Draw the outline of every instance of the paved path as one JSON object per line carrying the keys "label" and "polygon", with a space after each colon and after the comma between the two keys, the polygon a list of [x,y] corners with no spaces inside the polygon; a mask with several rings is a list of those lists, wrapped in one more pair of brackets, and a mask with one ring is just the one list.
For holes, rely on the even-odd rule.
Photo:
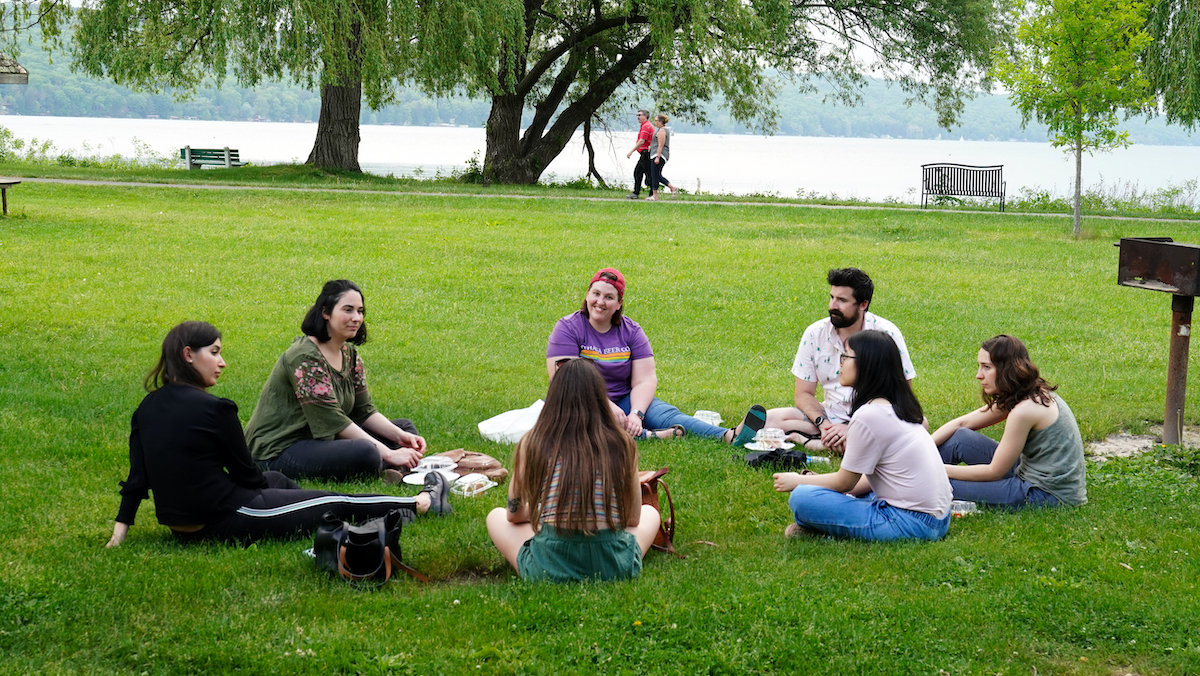
{"label": "paved path", "polygon": [[[309,192],[347,194],[364,194],[411,197],[465,198],[610,202],[633,202],[623,197],[597,197],[437,192],[408,192],[366,189],[299,187],[261,185],[246,185],[138,182],[19,177],[26,183],[151,188],[170,188],[200,190],[249,190],[291,192]],[[1008,212],[940,209],[920,210],[909,207],[878,205],[830,205],[780,202],[751,202],[687,199],[676,202],[665,198],[661,203],[671,203],[712,206],[771,207],[847,210],[880,210],[913,213],[949,213],[974,215],[986,217],[1012,217],[1023,216],[1057,218],[1072,218],[1073,214]],[[1173,223],[1198,223],[1195,219],[1084,215],[1085,219]]]}

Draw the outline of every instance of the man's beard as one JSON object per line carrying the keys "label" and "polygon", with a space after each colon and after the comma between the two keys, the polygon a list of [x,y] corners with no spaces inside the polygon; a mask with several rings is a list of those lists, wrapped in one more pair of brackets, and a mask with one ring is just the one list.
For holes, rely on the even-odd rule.
{"label": "man's beard", "polygon": [[836,310],[830,310],[829,313],[831,322],[834,327],[839,329],[851,326],[859,320],[861,314],[857,313],[851,318],[846,317]]}

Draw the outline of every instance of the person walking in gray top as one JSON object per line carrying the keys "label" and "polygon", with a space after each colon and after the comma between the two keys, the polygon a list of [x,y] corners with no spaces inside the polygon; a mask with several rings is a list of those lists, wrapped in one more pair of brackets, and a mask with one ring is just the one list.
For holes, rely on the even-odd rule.
{"label": "person walking in gray top", "polygon": [[[1013,509],[1035,506],[1082,505],[1086,503],[1086,470],[1081,436],[1073,413],[1066,403],[1040,375],[1023,342],[1013,336],[999,335],[984,342],[979,352],[977,378],[981,383],[984,406],[942,425],[932,436],[937,444],[951,482],[955,499],[976,501],[986,506]],[[1007,420],[1000,443],[975,431]]]}
{"label": "person walking in gray top", "polygon": [[671,190],[671,197],[675,197],[677,188],[662,174],[662,170],[669,157],[671,131],[666,127],[669,117],[664,114],[657,114],[653,123],[656,129],[652,138],[649,151],[651,167],[650,195],[647,200],[653,201],[657,200],[659,187],[664,184]]}

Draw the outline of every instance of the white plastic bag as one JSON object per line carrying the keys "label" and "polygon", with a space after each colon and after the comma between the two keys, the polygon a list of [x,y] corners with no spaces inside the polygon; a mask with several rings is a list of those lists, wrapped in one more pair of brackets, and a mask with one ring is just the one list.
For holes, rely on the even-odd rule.
{"label": "white plastic bag", "polygon": [[539,399],[529,407],[505,412],[479,423],[478,428],[483,437],[490,440],[503,443],[517,443],[535,424],[544,405],[543,400]]}

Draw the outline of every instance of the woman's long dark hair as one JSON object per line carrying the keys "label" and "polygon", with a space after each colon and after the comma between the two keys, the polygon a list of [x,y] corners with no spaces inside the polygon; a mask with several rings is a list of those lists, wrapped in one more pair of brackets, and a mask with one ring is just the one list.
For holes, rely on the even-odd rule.
{"label": "woman's long dark hair", "polygon": [[[618,424],[610,408],[605,383],[597,368],[589,359],[568,360],[558,369],[550,383],[544,406],[534,427],[522,440],[523,456],[520,497],[530,508],[531,520],[536,531],[541,527],[540,519],[555,468],[559,467],[556,510],[552,527],[590,532],[595,522],[605,520],[610,529],[623,529],[631,512],[638,507],[632,497],[637,468],[637,452],[635,442]],[[596,514],[593,497],[595,482],[600,481],[604,497],[605,515]]]}
{"label": "woman's long dark hair", "polygon": [[185,321],[172,328],[164,338],[158,363],[144,376],[143,385],[147,391],[154,391],[168,384],[184,384],[194,386],[202,389],[206,387],[202,379],[193,366],[186,361],[183,355],[183,349],[189,346],[194,352],[213,344],[221,337],[221,333],[211,324],[201,321]]}
{"label": "woman's long dark hair", "polygon": [[[319,343],[328,342],[331,338],[328,329],[328,323],[324,315],[333,313],[342,295],[349,291],[357,291],[363,299],[365,308],[365,297],[358,285],[348,280],[332,280],[325,283],[320,294],[302,321],[301,330],[305,335],[315,337]],[[354,338],[348,341],[355,345],[363,345],[367,340],[367,326],[365,318]]]}
{"label": "woman's long dark hair", "polygon": [[853,334],[846,343],[855,353],[856,378],[854,385],[855,393],[851,410],[851,414],[873,399],[882,398],[890,402],[898,418],[907,422],[919,424],[924,420],[922,408],[905,376],[901,354],[894,340],[886,333],[874,330],[866,330]]}
{"label": "woman's long dark hair", "polygon": [[1012,336],[1000,334],[982,343],[981,348],[988,353],[996,372],[996,394],[980,393],[984,404],[990,408],[994,407],[1008,413],[1018,404],[1026,399],[1031,399],[1036,403],[1045,406],[1051,401],[1050,392],[1057,390],[1057,385],[1052,386],[1040,376],[1038,368],[1032,363],[1028,350],[1021,340]]}

